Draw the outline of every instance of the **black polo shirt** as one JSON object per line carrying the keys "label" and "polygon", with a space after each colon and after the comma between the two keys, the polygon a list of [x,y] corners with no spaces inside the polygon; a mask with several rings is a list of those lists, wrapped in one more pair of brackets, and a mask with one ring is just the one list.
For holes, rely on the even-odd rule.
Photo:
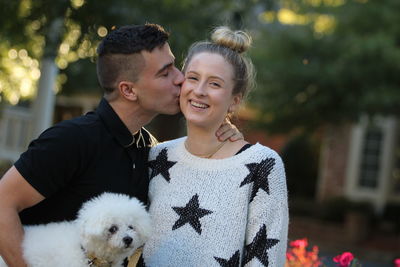
{"label": "black polo shirt", "polygon": [[104,192],[122,193],[137,197],[143,202],[147,203],[148,183],[147,161],[149,148],[155,140],[143,127],[135,136],[132,135],[106,100],[102,99],[96,111],[77,118],[59,123],[43,132],[38,138],[30,143],[28,150],[21,155],[15,166],[25,179],[40,193],[45,196],[45,200],[30,208],[26,209],[19,214],[23,224],[35,224],[74,219],[83,202]]}

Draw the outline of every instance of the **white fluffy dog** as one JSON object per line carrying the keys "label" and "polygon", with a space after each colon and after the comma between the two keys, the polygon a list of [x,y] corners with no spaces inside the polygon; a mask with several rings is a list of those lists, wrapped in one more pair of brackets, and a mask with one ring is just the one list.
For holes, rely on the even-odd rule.
{"label": "white fluffy dog", "polygon": [[[125,258],[131,256],[136,249],[144,244],[151,232],[151,225],[150,216],[139,200],[121,194],[105,193],[84,203],[75,221],[68,222],[52,223],[44,225],[28,226],[24,227],[23,253],[29,267],[78,267],[97,266],[106,267],[122,266]],[[0,266],[6,266],[6,264],[0,258]]]}

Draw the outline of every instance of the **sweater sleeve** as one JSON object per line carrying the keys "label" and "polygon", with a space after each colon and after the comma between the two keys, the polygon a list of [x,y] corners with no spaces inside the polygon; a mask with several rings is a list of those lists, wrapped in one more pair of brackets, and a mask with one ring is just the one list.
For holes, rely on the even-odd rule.
{"label": "sweater sleeve", "polygon": [[276,152],[274,156],[261,161],[253,175],[258,176],[254,180],[249,206],[248,215],[248,221],[246,230],[245,245],[243,261],[243,266],[272,266],[280,267],[285,265],[288,229],[288,206],[286,180],[283,162]]}

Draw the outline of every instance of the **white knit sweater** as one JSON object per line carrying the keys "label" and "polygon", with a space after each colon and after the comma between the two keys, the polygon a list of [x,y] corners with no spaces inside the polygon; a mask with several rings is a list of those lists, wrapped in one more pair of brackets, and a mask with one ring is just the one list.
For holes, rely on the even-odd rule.
{"label": "white knit sweater", "polygon": [[280,266],[284,266],[287,245],[288,217],[287,189],[283,163],[277,153],[267,147],[257,144],[234,156],[224,159],[206,159],[197,157],[189,153],[183,145],[186,137],[163,143],[151,149],[149,159],[151,180],[149,189],[150,209],[154,224],[154,233],[144,247],[143,255],[146,267],[181,266]]}

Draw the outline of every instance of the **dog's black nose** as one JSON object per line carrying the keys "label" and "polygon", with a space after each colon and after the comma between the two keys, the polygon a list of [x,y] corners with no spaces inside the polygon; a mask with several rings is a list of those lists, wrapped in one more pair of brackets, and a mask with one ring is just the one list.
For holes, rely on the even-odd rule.
{"label": "dog's black nose", "polygon": [[123,240],[124,244],[128,247],[132,242],[133,241],[132,237],[127,236],[123,238]]}

